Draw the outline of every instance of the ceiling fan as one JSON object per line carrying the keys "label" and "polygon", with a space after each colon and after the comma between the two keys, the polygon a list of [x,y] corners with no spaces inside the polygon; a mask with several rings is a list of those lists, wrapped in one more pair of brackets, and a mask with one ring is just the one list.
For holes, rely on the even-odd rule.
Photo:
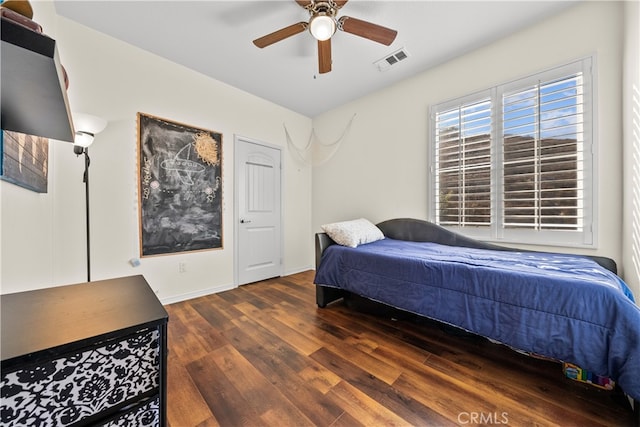
{"label": "ceiling fan", "polygon": [[319,73],[326,73],[331,71],[332,62],[331,57],[331,38],[337,29],[349,33],[389,46],[395,39],[397,31],[375,24],[348,16],[336,17],[338,12],[349,0],[329,0],[325,1],[317,0],[295,0],[299,5],[308,11],[311,17],[308,22],[299,22],[276,31],[254,40],[253,43],[260,49],[302,32],[308,29],[317,41],[318,49]]}

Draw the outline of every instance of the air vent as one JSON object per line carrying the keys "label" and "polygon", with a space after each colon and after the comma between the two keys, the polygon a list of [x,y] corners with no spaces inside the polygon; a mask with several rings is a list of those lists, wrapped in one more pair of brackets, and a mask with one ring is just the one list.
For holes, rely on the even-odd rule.
{"label": "air vent", "polygon": [[407,58],[408,58],[409,54],[405,48],[402,48],[389,55],[373,63],[378,69],[380,72],[388,70],[392,66],[396,65]]}

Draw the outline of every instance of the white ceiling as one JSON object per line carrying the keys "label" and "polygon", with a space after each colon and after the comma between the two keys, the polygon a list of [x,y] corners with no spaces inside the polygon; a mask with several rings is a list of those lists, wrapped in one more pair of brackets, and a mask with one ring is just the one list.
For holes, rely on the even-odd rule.
{"label": "white ceiling", "polygon": [[[391,46],[385,46],[338,30],[332,39],[333,70],[326,74],[318,74],[316,43],[307,31],[262,49],[253,46],[252,40],[294,23],[309,20],[308,12],[291,0],[267,1],[71,1],[55,0],[57,14],[151,52],[233,86],[312,118],[335,107],[380,89],[524,28],[574,5],[577,0],[547,1],[504,0],[500,1],[381,1],[351,0],[339,12],[338,17],[346,15],[395,29],[399,34]],[[402,48],[409,52],[409,58],[381,73],[373,63]]]}

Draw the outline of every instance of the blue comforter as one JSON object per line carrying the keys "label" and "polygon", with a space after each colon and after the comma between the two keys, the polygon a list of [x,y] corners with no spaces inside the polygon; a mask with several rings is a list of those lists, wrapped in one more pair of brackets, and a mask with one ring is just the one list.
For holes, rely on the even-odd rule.
{"label": "blue comforter", "polygon": [[314,280],[316,284],[341,288],[371,299],[408,311],[451,324],[522,350],[573,363],[594,373],[614,379],[627,394],[640,401],[640,308],[634,303],[631,291],[619,277],[586,257],[546,253],[498,251],[447,246],[429,242],[410,242],[386,239],[354,248],[332,245],[325,250]]}

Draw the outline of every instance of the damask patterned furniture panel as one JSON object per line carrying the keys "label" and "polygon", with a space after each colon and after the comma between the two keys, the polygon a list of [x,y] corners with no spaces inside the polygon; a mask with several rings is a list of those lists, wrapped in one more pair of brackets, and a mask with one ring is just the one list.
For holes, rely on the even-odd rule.
{"label": "damask patterned furniture panel", "polygon": [[1,304],[1,338],[2,342],[0,425],[5,426],[39,425],[44,426],[75,426],[94,425],[117,426],[164,426],[166,422],[166,359],[168,315],[142,275],[121,278],[4,295],[0,296]]}

